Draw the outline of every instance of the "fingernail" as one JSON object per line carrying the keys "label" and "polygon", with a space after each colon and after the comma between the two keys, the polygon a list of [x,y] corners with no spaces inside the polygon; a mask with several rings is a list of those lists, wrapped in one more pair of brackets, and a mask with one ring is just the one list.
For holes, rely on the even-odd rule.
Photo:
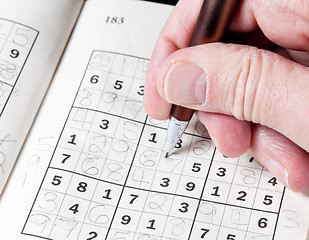
{"label": "fingernail", "polygon": [[207,75],[205,71],[200,67],[196,65],[188,63],[176,63],[172,65],[172,66],[166,76],[164,83],[164,93],[167,101],[172,103],[183,104],[204,104],[205,100],[207,88]]}
{"label": "fingernail", "polygon": [[288,174],[288,173],[287,169],[283,166],[277,161],[274,160],[270,158],[264,160],[263,165],[277,178],[280,182],[286,186],[291,189],[289,185]]}

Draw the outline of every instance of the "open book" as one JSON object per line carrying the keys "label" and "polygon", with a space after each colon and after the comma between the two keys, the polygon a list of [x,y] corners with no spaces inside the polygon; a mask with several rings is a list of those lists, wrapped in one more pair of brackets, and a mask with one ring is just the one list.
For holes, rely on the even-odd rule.
{"label": "open book", "polygon": [[181,240],[189,239],[224,240],[271,240],[306,239],[309,217],[308,198],[303,194],[295,194],[281,185],[271,174],[248,155],[235,159],[228,159],[217,151],[203,126],[197,119],[193,120],[173,153],[166,159],[162,150],[166,132],[167,122],[153,120],[144,113],[142,101],[145,77],[150,56],[159,33],[173,7],[150,2],[127,0],[0,0],[0,187],[2,194],[0,200],[0,239],[78,239],[88,240],[92,239]]}

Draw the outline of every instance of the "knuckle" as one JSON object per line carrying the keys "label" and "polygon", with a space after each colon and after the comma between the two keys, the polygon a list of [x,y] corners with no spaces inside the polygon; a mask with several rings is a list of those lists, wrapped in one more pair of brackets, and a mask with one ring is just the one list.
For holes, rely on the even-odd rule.
{"label": "knuckle", "polygon": [[264,122],[268,115],[268,109],[271,109],[272,102],[271,81],[265,82],[271,77],[272,71],[272,64],[270,64],[272,57],[264,51],[250,46],[243,54],[236,77],[234,87],[232,91],[233,95],[233,105],[232,103],[233,112],[236,118],[253,122],[258,123]]}

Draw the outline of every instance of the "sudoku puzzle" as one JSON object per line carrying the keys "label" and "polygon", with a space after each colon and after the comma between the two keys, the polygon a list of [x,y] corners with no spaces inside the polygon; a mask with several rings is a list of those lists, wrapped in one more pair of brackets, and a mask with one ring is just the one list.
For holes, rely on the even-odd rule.
{"label": "sudoku puzzle", "polygon": [[119,239],[155,240],[190,239],[195,240],[199,239],[254,240],[270,240],[274,238],[277,223],[285,188],[249,155],[231,159],[224,156],[216,149],[202,124],[194,117],[182,138],[175,147],[175,151],[166,159],[162,150],[168,121],[157,121],[147,116],[143,108],[144,82],[149,60],[143,58],[105,51],[93,51],[47,170],[26,222],[22,233],[45,239]]}

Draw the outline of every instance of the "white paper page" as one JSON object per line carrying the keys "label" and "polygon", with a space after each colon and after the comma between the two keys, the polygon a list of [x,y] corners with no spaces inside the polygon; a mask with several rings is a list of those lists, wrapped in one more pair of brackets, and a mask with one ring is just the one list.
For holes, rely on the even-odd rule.
{"label": "white paper page", "polygon": [[84,0],[25,0],[21,1],[17,0],[0,0],[0,193],[4,186],[25,138],[52,77],[75,22],[82,6]]}
{"label": "white paper page", "polygon": [[0,202],[0,226],[7,226],[0,232],[1,236],[10,236],[14,239],[116,239],[156,240],[184,239],[271,240],[305,239],[309,219],[307,207],[308,198],[302,194],[294,194],[285,188],[253,159],[247,155],[234,159],[228,159],[217,151],[200,123],[194,118],[176,149],[167,159],[162,151],[167,125],[166,121],[156,121],[146,116],[142,107],[143,84],[150,56],[158,35],[172,7],[138,1],[104,0],[93,0],[86,2],[76,29],[22,153]]}

